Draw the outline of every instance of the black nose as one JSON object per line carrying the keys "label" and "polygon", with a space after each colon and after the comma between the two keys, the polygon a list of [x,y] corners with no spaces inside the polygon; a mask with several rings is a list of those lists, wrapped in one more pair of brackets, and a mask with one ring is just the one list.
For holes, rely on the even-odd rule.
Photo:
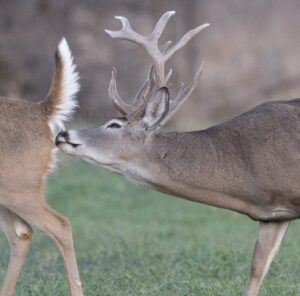
{"label": "black nose", "polygon": [[55,141],[55,144],[58,145],[61,143],[68,143],[69,139],[69,135],[67,131],[63,131],[59,133],[58,132],[58,136],[57,134]]}

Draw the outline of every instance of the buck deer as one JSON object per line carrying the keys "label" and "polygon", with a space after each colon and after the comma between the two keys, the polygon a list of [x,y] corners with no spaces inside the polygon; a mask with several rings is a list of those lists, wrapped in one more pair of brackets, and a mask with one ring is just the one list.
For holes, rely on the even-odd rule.
{"label": "buck deer", "polygon": [[112,38],[123,39],[136,43],[145,49],[153,61],[147,80],[142,86],[131,104],[124,102],[118,94],[116,86],[116,71],[113,69],[109,90],[109,95],[123,117],[112,119],[100,127],[69,131],[58,134],[56,141],[57,146],[63,151],[122,174],[134,183],[146,186],[155,190],[209,205],[239,212],[259,222],[259,232],[252,259],[251,276],[246,292],[247,296],[257,295],[262,282],[286,232],[290,221],[300,216],[300,100],[272,102],[263,104],[222,124],[201,131],[185,132],[164,132],[159,129],[171,118],[192,92],[203,69],[203,63],[190,83],[182,86],[177,96],[173,99],[169,98],[167,83],[172,71],[165,72],[165,63],[192,38],[209,24],[205,24],[187,32],[178,43],[171,47],[169,41],[159,50],[158,41],[168,21],[175,12],[169,11],[161,17],[152,33],[145,37],[133,31],[128,20],[123,17],[115,17],[122,22],[122,29],[118,31],[105,30]]}
{"label": "buck deer", "polygon": [[72,296],[83,296],[74,250],[71,227],[67,219],[57,213],[46,204],[44,196],[46,177],[53,167],[54,163],[54,153],[56,149],[54,139],[58,128],[62,128],[65,120],[69,119],[77,105],[75,96],[79,90],[78,74],[73,63],[73,59],[66,40],[62,39],[56,52],[56,68],[52,84],[46,99],[36,103],[16,99],[0,98],[0,189],[0,225],[8,239],[11,251],[7,273],[0,292],[0,296],[9,296],[13,295],[17,280],[30,246],[33,232],[30,225],[34,225],[40,229],[54,241],[64,259],[70,292]]}

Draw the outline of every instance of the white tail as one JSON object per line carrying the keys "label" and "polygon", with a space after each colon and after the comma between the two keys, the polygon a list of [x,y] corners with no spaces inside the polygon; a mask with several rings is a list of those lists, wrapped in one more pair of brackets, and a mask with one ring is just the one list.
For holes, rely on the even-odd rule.
{"label": "white tail", "polygon": [[48,121],[50,127],[54,135],[57,131],[57,129],[64,129],[64,122],[70,119],[78,105],[75,98],[80,88],[78,81],[79,79],[79,75],[76,71],[76,66],[73,62],[73,58],[67,42],[64,37],[59,44],[56,54],[56,69],[51,87],[48,95],[47,96],[47,101],[51,106],[51,113]]}

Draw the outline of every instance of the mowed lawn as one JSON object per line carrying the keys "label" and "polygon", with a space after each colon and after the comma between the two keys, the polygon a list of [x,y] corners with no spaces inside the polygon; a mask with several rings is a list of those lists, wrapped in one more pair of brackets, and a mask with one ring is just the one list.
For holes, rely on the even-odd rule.
{"label": "mowed lawn", "polygon": [[[48,179],[47,200],[56,210],[69,218],[72,224],[78,262],[84,287],[85,295],[130,296],[138,295],[157,296],[195,295],[199,296],[234,295],[242,295],[248,276],[251,256],[256,236],[257,224],[244,216],[224,210],[217,209],[154,192],[131,184],[122,177],[100,168],[70,157],[62,158],[57,171]],[[33,243],[17,287],[16,295],[57,296],[67,295],[67,285],[62,260],[51,241],[36,228]],[[269,274],[264,282],[260,295],[300,295],[300,224],[296,220],[291,226],[278,256],[273,263]],[[0,235],[0,277],[3,278],[9,255],[8,245],[3,234]]]}

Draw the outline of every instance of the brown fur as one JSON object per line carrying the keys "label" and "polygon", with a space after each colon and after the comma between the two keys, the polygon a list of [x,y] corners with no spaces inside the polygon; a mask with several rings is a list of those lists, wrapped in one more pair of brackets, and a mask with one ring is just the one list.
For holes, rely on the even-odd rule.
{"label": "brown fur", "polygon": [[56,56],[56,70],[50,91],[46,99],[36,103],[16,99],[0,98],[0,220],[0,225],[9,240],[11,251],[8,269],[0,292],[0,296],[12,296],[21,269],[31,243],[32,231],[31,224],[39,228],[53,240],[61,253],[64,259],[71,296],[83,296],[74,250],[71,227],[68,220],[51,209],[44,200],[45,182],[48,174],[53,165],[53,153],[55,149],[53,132],[50,128],[49,123],[50,118],[57,110],[57,106],[61,103],[63,83],[63,60],[57,51]]}
{"label": "brown fur", "polygon": [[0,149],[1,153],[0,164],[1,169],[0,176],[0,204],[4,205],[2,199],[12,191],[22,191],[25,185],[31,188],[36,188],[40,191],[43,187],[44,183],[44,179],[52,163],[52,152],[55,147],[52,138],[52,134],[47,122],[47,118],[45,115],[42,104],[23,101],[14,99],[0,98]]}

